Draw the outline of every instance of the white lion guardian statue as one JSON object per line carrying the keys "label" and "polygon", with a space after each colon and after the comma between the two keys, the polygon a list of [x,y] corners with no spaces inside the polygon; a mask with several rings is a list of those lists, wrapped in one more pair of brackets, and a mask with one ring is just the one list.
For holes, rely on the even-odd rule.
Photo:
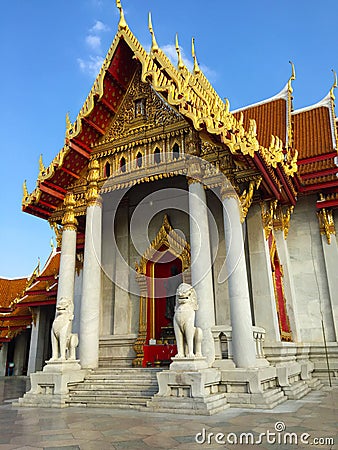
{"label": "white lion guardian statue", "polygon": [[202,330],[195,326],[195,311],[198,310],[197,297],[195,290],[190,284],[185,283],[181,283],[176,292],[176,299],[174,319],[173,321],[178,353],[176,354],[177,358],[188,357],[186,358],[202,357],[201,347],[202,339]]}
{"label": "white lion guardian statue", "polygon": [[72,322],[74,317],[73,312],[74,308],[73,303],[70,299],[62,297],[56,307],[56,316],[53,322],[51,332],[52,352],[52,356],[51,360],[75,360],[76,358],[75,350],[78,344],[78,335],[71,332],[72,328]]}

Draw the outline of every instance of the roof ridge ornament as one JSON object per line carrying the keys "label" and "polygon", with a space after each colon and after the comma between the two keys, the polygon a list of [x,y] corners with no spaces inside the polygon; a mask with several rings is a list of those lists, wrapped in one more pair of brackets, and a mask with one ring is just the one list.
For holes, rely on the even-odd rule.
{"label": "roof ridge ornament", "polygon": [[180,48],[178,38],[178,33],[176,33],[175,42],[175,46],[178,57],[178,68],[179,70],[183,70],[185,66],[182,60]]}
{"label": "roof ridge ornament", "polygon": [[295,80],[296,78],[295,67],[293,62],[291,61],[288,62],[291,64],[292,72],[290,77],[288,81],[288,90],[291,95],[293,92],[293,90],[291,82]]}
{"label": "roof ridge ornament", "polygon": [[330,90],[330,96],[333,101],[335,100],[334,89],[337,88],[338,84],[337,83],[337,74],[335,70],[333,69],[331,69],[332,72],[334,77],[334,81],[332,86]]}
{"label": "roof ridge ornament", "polygon": [[194,62],[193,72],[195,75],[201,72],[201,71],[198,64],[195,52],[195,40],[193,36],[192,39],[192,55]]}
{"label": "roof ridge ornament", "polygon": [[119,22],[118,27],[119,30],[128,28],[127,27],[127,24],[125,20],[124,15],[123,9],[120,0],[116,0],[116,6],[119,10],[120,14],[120,18]]}
{"label": "roof ridge ornament", "polygon": [[150,11],[148,14],[148,26],[152,39],[152,44],[150,53],[153,53],[158,52],[159,48],[159,47],[156,40],[155,35],[152,24],[152,16]]}

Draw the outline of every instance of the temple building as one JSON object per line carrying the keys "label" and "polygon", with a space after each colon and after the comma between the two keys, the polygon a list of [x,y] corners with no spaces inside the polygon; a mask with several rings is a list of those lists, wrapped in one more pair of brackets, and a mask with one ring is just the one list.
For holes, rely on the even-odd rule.
{"label": "temple building", "polygon": [[[287,399],[297,399],[324,384],[337,383],[338,363],[338,244],[335,229],[335,216],[338,205],[338,183],[337,122],[334,107],[336,80],[325,98],[317,104],[300,110],[292,110],[294,66],[283,90],[274,97],[236,111],[216,93],[199,66],[192,41],[193,70],[189,71],[182,60],[179,44],[176,38],[177,66],[172,63],[157,44],[150,15],[149,28],[152,43],[149,53],[143,48],[126,23],[121,5],[117,0],[120,16],[118,30],[88,97],[74,122],[67,115],[65,144],[47,168],[41,161],[36,189],[30,194],[24,184],[23,210],[47,221],[63,239],[59,250],[54,250],[44,269],[25,290],[5,320],[15,322],[15,314],[31,311],[32,323],[28,370],[32,375],[33,389],[21,400],[24,405],[50,404],[59,406],[80,405],[146,408],[156,411],[175,411],[211,414],[230,406],[242,406],[271,408]],[[173,326],[176,289],[183,282],[196,290],[195,324],[202,333],[202,356],[177,357],[176,334]],[[40,373],[50,345],[46,332],[51,327],[56,303],[57,315],[63,314],[65,299],[70,306],[71,333],[67,335],[77,353],[76,360],[68,362],[72,372],[60,391],[51,375],[65,376],[67,361],[51,359]],[[80,376],[72,378],[77,369]]]}

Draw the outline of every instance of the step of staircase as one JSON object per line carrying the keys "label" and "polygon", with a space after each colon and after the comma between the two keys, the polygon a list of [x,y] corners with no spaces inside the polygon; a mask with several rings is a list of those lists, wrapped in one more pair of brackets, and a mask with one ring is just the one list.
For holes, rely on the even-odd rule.
{"label": "step of staircase", "polygon": [[70,406],[103,407],[126,409],[140,409],[146,406],[148,401],[158,392],[157,373],[163,369],[133,368],[114,369],[108,368],[98,368],[89,373],[85,378],[83,382],[72,385],[69,389],[69,399],[66,403]]}
{"label": "step of staircase", "polygon": [[288,398],[290,400],[296,400],[301,398],[308,394],[311,390],[311,389],[305,381],[301,380],[289,386],[283,387],[283,390],[285,394]]}

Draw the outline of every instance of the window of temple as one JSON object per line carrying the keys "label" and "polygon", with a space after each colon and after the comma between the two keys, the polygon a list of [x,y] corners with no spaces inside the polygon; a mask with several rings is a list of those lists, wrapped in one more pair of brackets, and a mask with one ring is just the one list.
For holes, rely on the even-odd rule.
{"label": "window of temple", "polygon": [[126,161],[124,157],[122,157],[120,161],[120,168],[121,172],[124,172],[122,173],[126,172]]}
{"label": "window of temple", "polygon": [[158,164],[161,162],[161,153],[159,148],[157,146],[154,152],[154,161],[157,165]]}
{"label": "window of temple", "polygon": [[134,116],[135,118],[144,117],[145,115],[145,100],[143,97],[142,99],[138,99],[134,101]]}
{"label": "window of temple", "polygon": [[136,165],[138,168],[142,167],[142,153],[140,152],[139,151],[136,157]]}
{"label": "window of temple", "polygon": [[111,166],[109,162],[108,161],[105,165],[104,171],[105,175],[105,177],[108,177],[106,178],[110,177],[111,173]]}
{"label": "window of temple", "polygon": [[177,143],[175,143],[172,150],[173,152],[173,159],[178,159],[179,157],[179,147]]}

